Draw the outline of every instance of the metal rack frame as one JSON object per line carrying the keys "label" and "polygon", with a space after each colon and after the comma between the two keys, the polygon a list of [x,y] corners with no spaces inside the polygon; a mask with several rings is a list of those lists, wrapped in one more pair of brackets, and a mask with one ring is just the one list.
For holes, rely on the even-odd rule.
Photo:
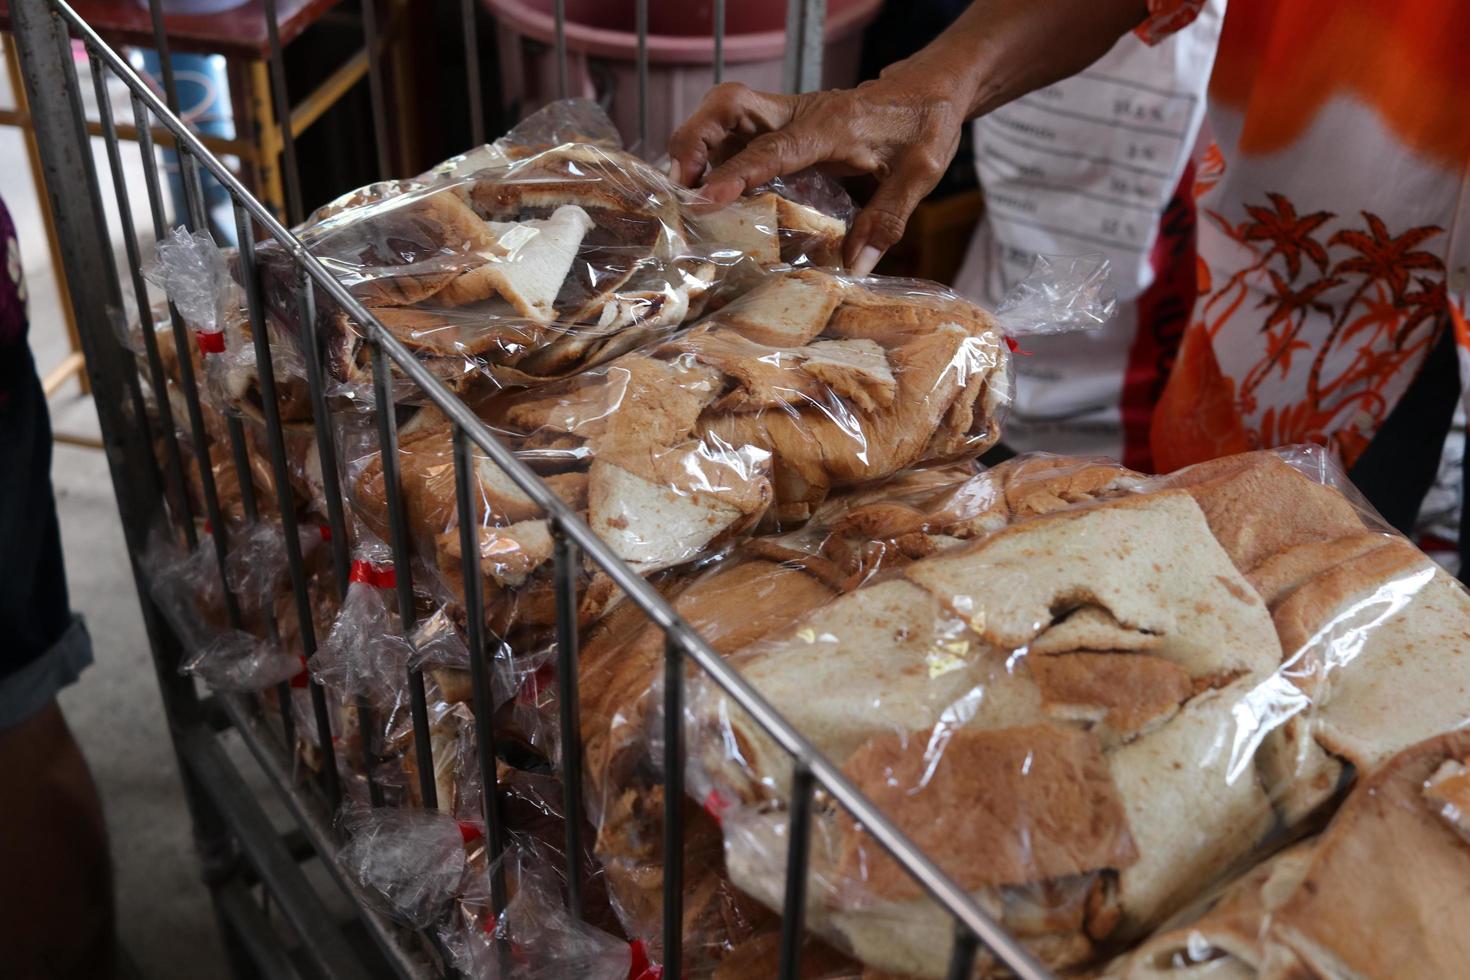
{"label": "metal rack frame", "polygon": [[[668,784],[665,795],[664,976],[681,974],[683,685],[691,662],[746,711],[792,759],[791,820],[780,953],[781,977],[797,976],[808,868],[810,815],[818,791],[850,813],[955,921],[949,977],[969,978],[981,942],[1018,976],[1031,980],[1049,976],[1028,953],[906,837],[600,539],[452,393],[409,353],[240,182],[63,0],[11,0],[22,73],[34,109],[46,184],[57,218],[68,288],[74,302],[143,615],[195,830],[232,969],[238,977],[296,975],[300,964],[329,977],[358,977],[389,968],[403,977],[425,975],[432,961],[420,938],[366,908],[356,885],[337,872],[332,818],[342,798],[323,687],[310,685],[323,763],[316,781],[293,780],[291,714],[283,710],[285,747],[247,699],[233,694],[203,698],[177,670],[183,651],[154,604],[139,555],[166,502],[192,546],[196,534],[169,399],[158,398],[159,431],[152,432],[133,354],[122,345],[122,293],[70,52],[73,35],[88,53],[127,256],[128,276],[139,310],[150,309],[107,90],[108,78],[118,79],[131,91],[155,238],[167,231],[149,120],[171,133],[181,158],[191,228],[203,227],[201,167],[230,193],[239,234],[242,276],[257,355],[267,440],[305,655],[317,645],[292,502],[254,247],[258,231],[285,249],[296,271],[302,324],[313,324],[316,296],[322,292],[363,326],[370,348],[400,616],[406,633],[414,621],[409,539],[401,495],[389,379],[396,368],[452,421],[461,534],[473,534],[470,453],[485,453],[544,511],[554,534],[561,745],[579,747],[576,594],[581,554],[600,567],[665,634],[663,766]],[[376,943],[376,959],[364,960],[309,884],[288,842],[275,832],[218,738],[224,727],[238,732],[291,811],[312,853],[334,871]],[[479,568],[472,539],[465,538],[462,553],[487,845],[493,857],[501,849]],[[348,539],[318,351],[303,343],[327,501],[337,586],[346,593]],[[232,544],[209,465],[198,388],[189,357],[180,357],[179,372],[213,546],[221,567]],[[790,0],[787,76],[791,88],[812,88],[819,77],[823,0]],[[567,750],[562,768],[566,806],[567,908],[580,914],[580,753]],[[423,676],[416,669],[407,676],[423,804],[436,805]],[[301,941],[295,959],[289,958],[245,883],[260,882]],[[230,418],[228,432],[248,522],[257,516],[242,421]],[[164,391],[164,372],[151,330],[142,331],[153,390]],[[384,159],[382,90],[375,60],[370,69],[380,160]],[[640,81],[647,82],[647,0],[638,0]],[[475,139],[483,137],[476,67],[468,71]],[[473,0],[463,0],[466,55],[475,52]],[[183,351],[190,338],[177,310],[169,306],[174,339]],[[564,0],[557,0],[557,55],[565,64]],[[369,51],[375,53],[373,0],[363,0]],[[161,57],[168,64],[158,0],[151,0]],[[272,65],[277,102],[285,99],[277,44]],[[226,587],[227,616],[240,624],[239,603]],[[382,800],[371,780],[372,745],[364,740],[370,791]],[[716,20],[715,50],[722,50],[723,18]],[[287,142],[288,175],[295,167],[294,146]],[[503,903],[503,883],[495,882],[493,902]],[[164,444],[162,465],[153,451],[155,437]],[[641,84],[639,121],[647,117]]]}

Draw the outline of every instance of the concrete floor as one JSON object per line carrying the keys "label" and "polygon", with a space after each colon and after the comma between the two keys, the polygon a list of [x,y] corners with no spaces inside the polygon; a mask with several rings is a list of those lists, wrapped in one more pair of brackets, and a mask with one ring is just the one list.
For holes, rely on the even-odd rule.
{"label": "concrete floor", "polygon": [[[206,978],[226,975],[208,893],[201,882],[188,817],[139,612],[106,462],[100,451],[57,444],[52,471],[63,536],[72,606],[85,616],[94,642],[96,663],[61,698],[62,707],[88,759],[103,798],[113,853],[121,940],[145,976],[155,978]],[[15,220],[30,294],[31,344],[41,373],[62,360],[67,348],[59,297],[24,144],[17,129],[0,128],[0,193]],[[52,400],[53,425],[58,431],[97,435],[96,410],[72,382]],[[15,104],[0,75],[0,105]],[[133,152],[131,189],[143,190]],[[104,181],[108,174],[100,143],[95,144]]]}

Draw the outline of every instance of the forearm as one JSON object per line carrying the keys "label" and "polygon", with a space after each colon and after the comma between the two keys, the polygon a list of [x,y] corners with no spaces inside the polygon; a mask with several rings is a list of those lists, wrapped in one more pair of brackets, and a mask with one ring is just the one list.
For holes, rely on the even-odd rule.
{"label": "forearm", "polygon": [[954,80],[958,102],[965,106],[968,118],[982,115],[1028,93],[1079,72],[1105,54],[1121,36],[1140,24],[1148,15],[1147,0],[975,0],[953,25],[917,54],[884,72],[918,70],[934,77]]}

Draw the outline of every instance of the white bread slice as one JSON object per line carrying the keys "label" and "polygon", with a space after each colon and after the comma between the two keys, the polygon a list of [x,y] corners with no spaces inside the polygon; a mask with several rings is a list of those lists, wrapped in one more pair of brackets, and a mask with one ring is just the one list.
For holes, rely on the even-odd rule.
{"label": "white bread slice", "polygon": [[515,223],[500,234],[496,243],[506,254],[491,257],[489,262],[457,278],[435,297],[447,306],[458,306],[482,300],[492,291],[508,301],[519,314],[540,323],[547,323],[555,319],[554,302],[577,254],[582,239],[593,226],[593,221],[583,209],[575,205],[562,205],[549,218]]}
{"label": "white bread slice", "polygon": [[704,242],[737,249],[749,255],[761,266],[775,265],[781,261],[778,210],[779,195],[769,191],[752,197],[739,199],[726,206],[700,214],[696,219]]}
{"label": "white bread slice", "polygon": [[611,546],[615,553],[643,574],[678,565],[698,554],[705,545],[746,516],[742,510],[707,492],[684,490],[650,482],[607,460],[596,459],[589,468],[589,522],[592,530]]}
{"label": "white bread slice", "polygon": [[802,347],[821,333],[842,298],[842,285],[829,275],[813,271],[795,271],[774,276],[719,313],[715,319],[719,329],[732,329],[753,342],[778,347]]}
{"label": "white bread slice", "polygon": [[781,260],[794,263],[804,258],[814,265],[840,268],[842,245],[848,230],[844,221],[814,208],[777,196],[777,219],[779,224]]}

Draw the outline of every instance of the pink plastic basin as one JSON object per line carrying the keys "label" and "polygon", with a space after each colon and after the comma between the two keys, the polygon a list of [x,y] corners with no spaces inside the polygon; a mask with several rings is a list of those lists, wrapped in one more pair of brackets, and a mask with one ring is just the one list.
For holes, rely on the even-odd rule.
{"label": "pink plastic basin", "polygon": [[[710,64],[714,61],[712,0],[649,0],[649,62],[696,64]],[[568,50],[604,58],[634,60],[637,52],[636,0],[566,0],[566,42]],[[786,0],[727,0],[724,58],[729,65],[784,57]],[[505,27],[547,44],[555,44],[554,0],[485,0],[487,6]],[[828,0],[824,39],[829,46],[857,32],[874,17],[883,0]]]}

